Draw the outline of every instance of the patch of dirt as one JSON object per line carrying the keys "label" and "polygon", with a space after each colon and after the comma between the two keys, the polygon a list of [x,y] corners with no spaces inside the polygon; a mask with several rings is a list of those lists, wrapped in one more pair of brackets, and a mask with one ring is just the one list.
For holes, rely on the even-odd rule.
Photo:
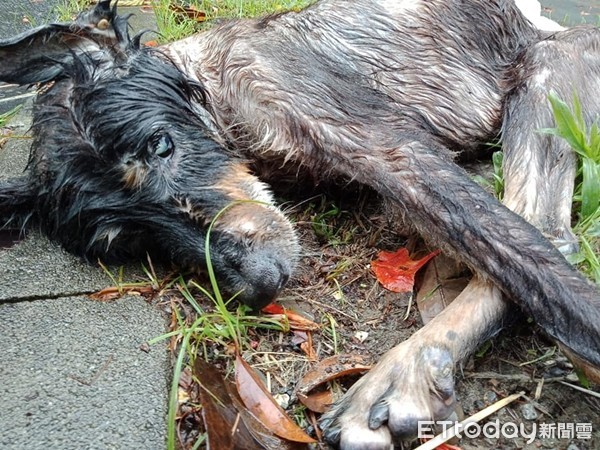
{"label": "patch of dirt", "polygon": [[[392,212],[369,190],[351,184],[340,187],[331,186],[319,190],[298,192],[297,188],[283,194],[287,205],[294,205],[290,212],[300,234],[305,253],[297,274],[278,302],[295,309],[322,326],[321,330],[312,333],[313,345],[318,361],[338,353],[361,355],[373,363],[386,351],[408,338],[423,325],[412,295],[391,293],[382,288],[371,273],[370,263],[379,250],[394,250],[403,246],[420,253],[431,251],[403,225],[400,217]],[[551,343],[515,309],[515,325],[510,326],[457,368],[457,391],[464,414],[468,416],[509,395],[524,391],[527,399],[518,400],[480,423],[514,424],[524,426],[528,437],[535,426],[537,431],[529,443],[525,437],[462,438],[456,445],[463,449],[590,450],[600,448],[600,399],[561,383],[565,382],[580,386],[571,365]],[[291,399],[286,409],[296,418],[303,416],[302,409],[294,395],[295,385],[312,364],[298,345],[295,334],[258,330],[252,333],[253,349],[243,353],[248,362],[268,378],[272,394],[287,394]],[[183,403],[181,429],[185,447],[191,448],[201,422],[198,411]],[[339,397],[354,380],[348,379],[332,383],[335,392]],[[221,353],[212,352],[213,359],[225,369],[230,365]],[[310,418],[304,418],[300,425],[314,433]],[[195,388],[189,383],[190,393]]]}

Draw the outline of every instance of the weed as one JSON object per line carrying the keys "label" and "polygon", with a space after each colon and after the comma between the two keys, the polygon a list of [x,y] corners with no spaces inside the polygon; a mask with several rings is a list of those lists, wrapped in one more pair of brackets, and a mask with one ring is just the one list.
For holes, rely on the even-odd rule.
{"label": "weed", "polygon": [[496,196],[499,200],[502,200],[504,192],[504,187],[503,164],[503,159],[504,155],[502,151],[497,151],[492,154],[493,171],[493,182],[494,192]]}
{"label": "weed", "polygon": [[581,104],[578,98],[574,94],[571,108],[555,94],[551,93],[548,97],[552,108],[557,128],[543,129],[542,132],[558,136],[566,140],[578,156],[578,163],[576,183],[573,200],[573,212],[576,222],[573,228],[579,239],[580,251],[569,258],[571,262],[577,264],[580,269],[596,282],[600,284],[600,260],[598,256],[600,252],[600,130],[597,119],[588,129],[584,120]]}
{"label": "weed", "polygon": [[53,14],[57,21],[62,22],[73,20],[75,16],[86,8],[90,6],[90,0],[64,0],[54,7]]}
{"label": "weed", "polygon": [[193,0],[187,3],[188,8],[201,14],[201,21],[181,13],[178,8],[173,8],[174,2],[170,0],[154,0],[153,5],[157,21],[161,42],[169,42],[184,38],[202,29],[208,28],[220,20],[236,18],[246,18],[292,10],[299,10],[316,0]]}
{"label": "weed", "polygon": [[0,127],[5,126],[11,118],[13,118],[21,108],[21,105],[20,105],[4,113],[0,114]]}
{"label": "weed", "polygon": [[347,221],[341,220],[342,216],[348,213],[332,202],[329,202],[323,195],[319,204],[311,203],[308,208],[312,210],[311,219],[312,228],[317,238],[321,241],[331,246],[336,246],[346,244],[352,241],[357,230],[356,227],[347,228],[344,226],[339,226],[340,222],[344,223]]}
{"label": "weed", "polygon": [[[504,186],[503,163],[504,153],[500,150],[492,152],[492,167],[493,171],[491,175],[491,178],[478,175],[473,176],[473,180],[475,181],[490,192],[494,194],[497,199],[502,200],[504,193]],[[499,142],[486,144],[491,148],[500,148]]]}
{"label": "weed", "polygon": [[332,346],[332,354],[339,354],[339,339],[337,329],[338,325],[334,317],[330,313],[325,313],[322,320],[323,330],[323,336],[328,338],[331,342]]}

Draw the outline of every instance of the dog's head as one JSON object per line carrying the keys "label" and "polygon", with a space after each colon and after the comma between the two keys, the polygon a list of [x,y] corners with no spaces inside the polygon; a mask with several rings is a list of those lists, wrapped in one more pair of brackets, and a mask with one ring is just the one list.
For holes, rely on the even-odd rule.
{"label": "dog's head", "polygon": [[[298,244],[290,223],[274,205],[268,189],[249,172],[244,161],[230,151],[220,141],[211,119],[210,100],[200,84],[189,78],[158,50],[140,46],[138,38],[129,39],[126,18],[118,17],[109,0],[103,0],[92,10],[79,16],[73,23],[42,26],[0,43],[0,80],[20,84],[43,83],[35,105],[32,154],[28,172],[23,176],[0,184],[0,225],[24,226],[36,221],[50,237],[60,242],[69,250],[93,260],[97,258],[110,262],[143,257],[148,253],[186,269],[206,267],[207,248],[217,276],[225,290],[239,294],[239,299],[255,307],[268,303],[277,295],[289,277],[297,258]],[[209,226],[218,215],[209,235]]]}

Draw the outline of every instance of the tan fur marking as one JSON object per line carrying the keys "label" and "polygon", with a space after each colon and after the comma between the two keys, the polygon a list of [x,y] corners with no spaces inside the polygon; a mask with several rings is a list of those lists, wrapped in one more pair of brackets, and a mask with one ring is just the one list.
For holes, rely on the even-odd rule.
{"label": "tan fur marking", "polygon": [[146,178],[147,174],[147,169],[142,165],[137,163],[125,165],[122,180],[124,183],[126,188],[131,189],[139,189],[142,185]]}
{"label": "tan fur marking", "polygon": [[250,173],[249,169],[244,165],[240,163],[234,165],[227,171],[226,175],[215,183],[214,188],[226,194],[232,201],[247,200],[253,200],[270,204],[272,203],[272,198],[266,186]]}

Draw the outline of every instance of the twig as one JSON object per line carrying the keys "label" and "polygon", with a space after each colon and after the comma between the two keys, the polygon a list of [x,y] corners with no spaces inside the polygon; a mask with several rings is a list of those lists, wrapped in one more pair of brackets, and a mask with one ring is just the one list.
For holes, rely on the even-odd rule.
{"label": "twig", "polygon": [[481,373],[466,373],[464,378],[479,379],[488,379],[511,380],[526,382],[539,383],[541,379],[545,383],[554,382],[561,382],[568,378],[565,376],[556,377],[540,378],[536,378],[529,376],[521,374],[501,374],[493,372],[483,372]]}
{"label": "twig", "polygon": [[574,389],[587,394],[594,397],[599,398],[600,398],[600,393],[575,385],[571,384],[564,381],[560,381],[558,382],[562,384],[570,387]]}

